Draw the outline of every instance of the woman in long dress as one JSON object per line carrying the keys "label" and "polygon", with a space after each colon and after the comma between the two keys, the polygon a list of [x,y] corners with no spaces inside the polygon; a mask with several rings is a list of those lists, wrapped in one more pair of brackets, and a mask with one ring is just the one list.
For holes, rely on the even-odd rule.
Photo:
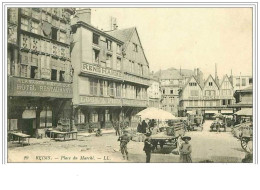
{"label": "woman in long dress", "polygon": [[191,139],[191,137],[185,136],[186,137],[182,137],[182,141],[183,139],[184,143],[182,143],[179,149],[180,153],[180,162],[185,163],[192,163],[191,152],[192,152],[192,148],[190,143],[189,142]]}

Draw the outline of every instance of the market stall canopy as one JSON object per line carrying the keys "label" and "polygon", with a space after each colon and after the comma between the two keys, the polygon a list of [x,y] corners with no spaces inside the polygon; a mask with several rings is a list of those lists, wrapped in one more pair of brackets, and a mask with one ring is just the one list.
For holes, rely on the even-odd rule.
{"label": "market stall canopy", "polygon": [[243,116],[252,116],[253,115],[253,111],[252,108],[243,108],[245,109],[240,109],[242,110],[235,112],[237,113],[233,113],[236,115]]}
{"label": "market stall canopy", "polygon": [[217,114],[218,112],[218,110],[205,110],[205,113]]}
{"label": "market stall canopy", "polygon": [[136,114],[137,115],[141,117],[143,119],[148,119],[165,120],[174,120],[177,118],[169,112],[163,110],[158,108],[150,107]]}

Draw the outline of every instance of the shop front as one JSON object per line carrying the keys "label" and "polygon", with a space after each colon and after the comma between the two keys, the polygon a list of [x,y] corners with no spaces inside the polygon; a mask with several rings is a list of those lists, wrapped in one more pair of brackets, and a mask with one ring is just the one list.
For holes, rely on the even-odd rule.
{"label": "shop front", "polygon": [[45,81],[34,79],[28,79],[16,77],[8,77],[8,131],[20,131],[31,136],[36,137],[40,136],[43,137],[47,128],[51,128],[56,127],[59,122],[65,128],[70,131],[71,121],[71,107],[72,89],[72,85],[68,83],[64,83],[49,81]]}

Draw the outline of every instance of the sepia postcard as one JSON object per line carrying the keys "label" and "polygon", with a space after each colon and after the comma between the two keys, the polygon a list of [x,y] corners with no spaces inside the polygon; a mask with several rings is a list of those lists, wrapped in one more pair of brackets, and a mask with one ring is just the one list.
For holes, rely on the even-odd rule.
{"label": "sepia postcard", "polygon": [[255,5],[229,6],[191,6],[139,7],[108,7],[53,4],[43,5],[32,4],[5,6],[6,42],[5,49],[6,55],[4,64],[7,95],[5,99],[7,107],[4,129],[7,163],[162,163],[256,163],[255,145],[256,139],[256,129],[254,97],[255,89],[255,73],[254,68],[256,52],[255,47]]}

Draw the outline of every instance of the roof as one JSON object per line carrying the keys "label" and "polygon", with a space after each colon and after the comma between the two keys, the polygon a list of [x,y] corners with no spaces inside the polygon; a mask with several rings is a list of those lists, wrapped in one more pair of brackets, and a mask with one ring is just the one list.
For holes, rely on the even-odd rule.
{"label": "roof", "polygon": [[125,52],[127,46],[130,41],[131,38],[135,31],[136,31],[142,50],[143,53],[146,61],[149,67],[149,63],[145,54],[143,48],[140,38],[137,31],[136,27],[132,27],[130,28],[122,29],[118,29],[110,31],[106,31],[104,32],[110,35],[119,40],[124,42],[123,47],[123,51]]}
{"label": "roof", "polygon": [[219,86],[214,79],[211,74],[210,74],[207,79],[204,83],[204,88],[206,85],[206,84],[211,77],[213,81],[216,85],[218,89],[219,87]]}
{"label": "roof", "polygon": [[194,79],[201,89],[202,89],[201,85],[200,84],[196,78],[196,77],[192,75],[182,89],[183,90],[184,90],[191,80],[193,77]]}
{"label": "roof", "polygon": [[246,92],[252,92],[253,90],[253,86],[251,85],[243,89],[236,90],[235,93],[236,93],[243,92],[241,93]]}
{"label": "roof", "polygon": [[123,29],[119,30],[107,31],[105,32],[112,36],[124,42],[130,41],[129,40],[131,37],[133,33],[136,28],[134,27],[132,27],[130,28]]}
{"label": "roof", "polygon": [[[180,70],[178,69],[172,68],[170,68],[166,70],[161,70],[156,72],[154,75],[160,77],[160,79],[172,79],[174,80],[183,79],[183,76],[188,76],[188,77],[192,76],[193,72],[192,70],[186,70],[188,69],[181,70],[181,74],[180,75]],[[184,75],[183,73],[184,70]]]}
{"label": "roof", "polygon": [[219,86],[220,87],[221,87],[225,79],[226,77],[233,88],[233,85],[230,79],[227,75],[228,74],[225,74]]}

